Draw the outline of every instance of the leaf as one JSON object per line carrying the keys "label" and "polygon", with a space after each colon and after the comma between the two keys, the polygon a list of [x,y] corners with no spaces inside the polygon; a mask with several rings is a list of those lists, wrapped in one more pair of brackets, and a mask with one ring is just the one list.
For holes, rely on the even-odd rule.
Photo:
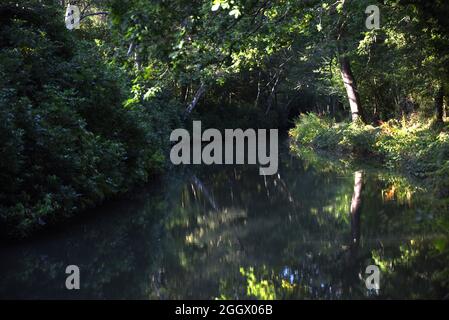
{"label": "leaf", "polygon": [[337,12],[341,14],[343,12],[344,2],[345,1],[341,1],[337,6],[336,8]]}
{"label": "leaf", "polygon": [[440,252],[443,252],[447,246],[448,241],[446,240],[448,239],[440,238],[435,240],[434,241],[434,245],[436,249]]}
{"label": "leaf", "polygon": [[230,17],[231,16],[234,16],[234,18],[238,18],[241,14],[238,8],[235,8],[229,12]]}

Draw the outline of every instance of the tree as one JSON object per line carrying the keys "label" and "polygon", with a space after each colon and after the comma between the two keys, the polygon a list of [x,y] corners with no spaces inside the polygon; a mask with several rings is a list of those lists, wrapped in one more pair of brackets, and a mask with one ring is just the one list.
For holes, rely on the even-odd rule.
{"label": "tree", "polygon": [[341,73],[344,85],[345,86],[349,102],[351,113],[351,118],[354,122],[360,119],[365,123],[364,117],[362,111],[362,107],[356,82],[352,72],[349,59],[344,56],[340,58],[340,65]]}
{"label": "tree", "polygon": [[423,41],[419,47],[425,49],[425,55],[429,66],[428,70],[431,72],[432,84],[434,95],[435,115],[437,122],[443,122],[444,106],[444,98],[446,94],[446,87],[449,80],[449,23],[447,18],[449,14],[449,4],[445,1],[432,1],[432,2],[420,0],[402,0],[400,4],[413,7],[419,20],[416,25],[418,32],[421,32]]}

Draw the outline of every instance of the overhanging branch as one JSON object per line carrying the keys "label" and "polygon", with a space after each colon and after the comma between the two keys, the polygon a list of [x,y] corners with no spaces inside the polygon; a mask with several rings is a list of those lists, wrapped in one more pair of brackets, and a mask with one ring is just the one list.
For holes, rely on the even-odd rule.
{"label": "overhanging branch", "polygon": [[80,22],[81,21],[86,18],[90,16],[103,15],[109,15],[109,12],[95,12],[97,13],[92,13],[84,15],[80,18]]}

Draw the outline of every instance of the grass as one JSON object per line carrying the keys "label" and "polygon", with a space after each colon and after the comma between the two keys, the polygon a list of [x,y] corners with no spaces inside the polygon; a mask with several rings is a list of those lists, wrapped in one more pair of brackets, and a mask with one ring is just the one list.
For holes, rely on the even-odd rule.
{"label": "grass", "polygon": [[368,159],[376,162],[389,169],[401,170],[408,175],[421,179],[425,179],[441,197],[449,197],[449,131],[446,125],[436,126],[431,120],[425,121],[416,118],[406,121],[391,120],[376,127],[359,123],[337,123],[331,119],[319,117],[314,114],[306,114],[297,119],[294,128],[288,132],[294,143],[318,150],[330,151],[341,157],[358,160]]}

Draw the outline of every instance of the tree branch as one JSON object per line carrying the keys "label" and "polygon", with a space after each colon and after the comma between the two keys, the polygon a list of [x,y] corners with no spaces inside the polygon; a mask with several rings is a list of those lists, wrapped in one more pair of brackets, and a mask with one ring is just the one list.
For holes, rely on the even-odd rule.
{"label": "tree branch", "polygon": [[91,16],[102,15],[109,15],[109,12],[95,12],[97,13],[92,13],[84,15],[80,18],[80,22],[81,21],[87,17]]}
{"label": "tree branch", "polygon": [[205,92],[206,91],[206,87],[204,83],[202,83],[200,87],[196,93],[193,100],[192,101],[188,106],[186,109],[184,117],[185,118],[191,113],[196,106],[202,96]]}

